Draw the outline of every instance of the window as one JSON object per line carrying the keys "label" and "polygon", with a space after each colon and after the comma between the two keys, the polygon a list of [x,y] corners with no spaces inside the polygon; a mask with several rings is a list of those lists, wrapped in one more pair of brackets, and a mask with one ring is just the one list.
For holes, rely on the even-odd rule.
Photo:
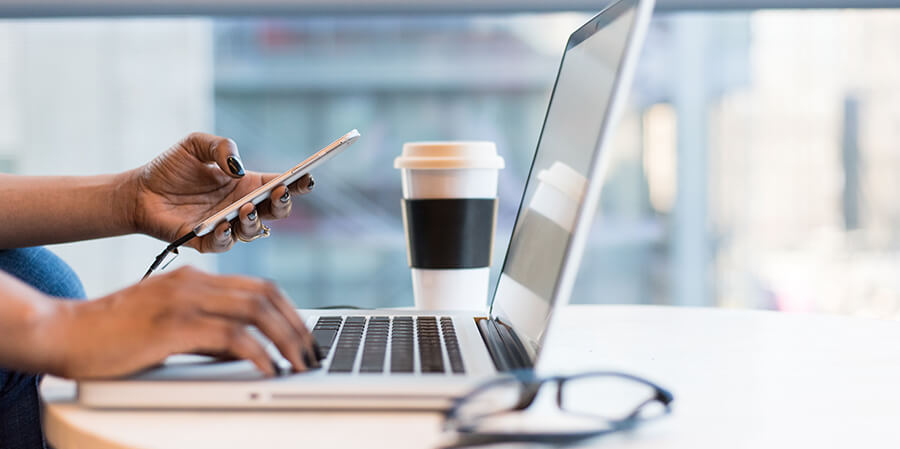
{"label": "window", "polygon": [[[257,274],[275,279],[302,308],[329,305],[400,306],[413,304],[400,217],[400,177],[391,164],[405,140],[486,139],[495,141],[508,166],[502,173],[495,268],[501,261],[565,40],[586,14],[554,14],[345,18],[13,20],[0,24],[0,171],[67,174],[119,171],[141,164],[193,129],[207,129],[236,139],[249,169],[279,171],[352,128],[359,128],[364,138],[316,174],[316,192],[296,200],[294,216],[274,224],[272,237],[218,256],[187,254],[184,260],[223,272]],[[900,39],[900,12],[871,10],[765,11],[658,14],[653,21],[630,102],[610,154],[613,160],[573,299],[578,302],[710,305],[895,317],[900,315],[900,202],[895,201],[900,154],[895,148],[900,68],[896,55]],[[69,244],[56,248],[80,272],[92,297],[135,282],[163,244],[141,237]],[[99,264],[92,255],[99,251],[109,255]]]}

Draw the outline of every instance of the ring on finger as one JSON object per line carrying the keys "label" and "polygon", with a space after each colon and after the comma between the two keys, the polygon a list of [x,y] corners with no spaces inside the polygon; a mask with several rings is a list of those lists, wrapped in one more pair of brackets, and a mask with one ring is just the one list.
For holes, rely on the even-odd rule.
{"label": "ring on finger", "polygon": [[262,238],[266,238],[270,236],[270,228],[266,225],[262,223],[260,232],[252,237],[248,238],[243,237],[240,233],[237,233],[238,239],[243,242],[251,242],[257,239]]}

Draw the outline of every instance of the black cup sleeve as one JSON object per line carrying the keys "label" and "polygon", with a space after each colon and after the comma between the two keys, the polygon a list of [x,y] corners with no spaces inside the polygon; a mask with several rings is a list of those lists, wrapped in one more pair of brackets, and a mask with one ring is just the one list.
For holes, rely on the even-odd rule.
{"label": "black cup sleeve", "polygon": [[412,268],[434,269],[477,268],[489,267],[491,262],[497,204],[497,199],[483,199],[462,198],[458,199],[403,199],[403,220],[407,238],[409,263]]}

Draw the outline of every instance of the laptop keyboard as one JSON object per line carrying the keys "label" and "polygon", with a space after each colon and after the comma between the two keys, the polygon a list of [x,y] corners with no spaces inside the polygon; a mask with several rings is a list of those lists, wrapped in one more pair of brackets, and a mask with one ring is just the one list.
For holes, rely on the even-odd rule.
{"label": "laptop keyboard", "polygon": [[451,317],[417,316],[398,316],[394,317],[380,316],[365,317],[361,316],[344,317],[336,316],[324,316],[319,318],[311,333],[325,354],[332,354],[328,373],[385,373],[411,374],[417,372],[426,374],[443,373],[461,374],[465,372],[461,351]]}

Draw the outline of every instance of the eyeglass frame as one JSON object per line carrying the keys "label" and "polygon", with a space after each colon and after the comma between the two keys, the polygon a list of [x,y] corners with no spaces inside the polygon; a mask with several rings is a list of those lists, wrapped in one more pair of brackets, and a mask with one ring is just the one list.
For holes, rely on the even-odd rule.
{"label": "eyeglass frame", "polygon": [[[659,402],[664,408],[663,416],[671,413],[671,404],[674,399],[673,394],[666,389],[646,379],[626,373],[613,371],[592,371],[570,375],[560,375],[541,378],[535,375],[532,370],[520,370],[508,373],[512,376],[492,380],[477,387],[465,395],[454,399],[451,407],[444,412],[444,430],[453,430],[463,436],[458,443],[448,447],[460,447],[505,442],[525,442],[566,444],[630,429],[646,419],[640,419],[639,412],[652,402]],[[533,404],[541,389],[546,383],[556,383],[557,387],[556,404],[559,410],[566,411],[562,404],[563,389],[566,382],[587,377],[603,377],[605,376],[623,378],[651,387],[654,391],[654,395],[635,407],[633,411],[622,419],[596,418],[605,420],[609,428],[587,431],[551,433],[530,433],[524,434],[478,431],[475,424],[463,425],[457,415],[462,406],[469,400],[489,389],[511,381],[522,383],[520,396],[516,405],[508,409],[484,414],[475,418],[479,420],[501,414],[526,410]]]}

